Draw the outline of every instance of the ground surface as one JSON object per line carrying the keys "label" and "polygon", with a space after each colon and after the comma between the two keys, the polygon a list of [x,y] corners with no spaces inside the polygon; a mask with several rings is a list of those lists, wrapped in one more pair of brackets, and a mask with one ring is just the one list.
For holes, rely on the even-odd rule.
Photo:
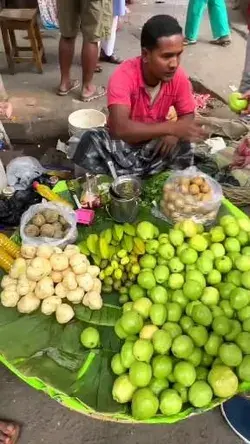
{"label": "ground surface", "polygon": [[[0,417],[16,420],[23,424],[23,432],[19,444],[117,444],[181,444],[185,442],[192,444],[236,444],[240,442],[223,421],[218,410],[203,415],[197,416],[173,426],[139,426],[121,425],[89,419],[60,406],[43,394],[36,391],[26,385],[4,368],[0,366]],[[60,132],[65,133],[67,126],[67,117],[70,111],[83,107],[76,93],[66,98],[57,98],[54,93],[58,80],[57,56],[58,34],[45,32],[44,39],[48,60],[44,75],[40,76],[25,66],[17,66],[17,74],[13,76],[7,75],[4,54],[0,52],[0,71],[4,73],[4,82],[14,105],[16,120],[20,125],[13,124],[11,131],[19,138],[28,138],[32,140],[34,136],[58,136]],[[225,49],[209,46],[208,41],[211,37],[207,17],[204,21],[201,31],[200,44],[185,51],[183,62],[190,75],[225,99],[230,91],[230,85],[238,85],[243,64],[245,43],[245,25],[238,11],[232,13],[233,37],[232,47]],[[165,12],[177,16],[183,25],[185,18],[186,0],[167,0],[166,4],[156,5],[150,0],[134,5],[129,22],[118,35],[117,47],[119,55],[126,57],[132,56],[138,53],[140,28],[143,23],[150,15]],[[103,74],[95,77],[99,83],[105,84],[112,68],[105,64]],[[79,78],[80,70],[77,59],[73,69],[74,76]],[[100,109],[105,105],[105,99],[90,106]],[[79,58],[79,41],[78,43],[77,57]]]}

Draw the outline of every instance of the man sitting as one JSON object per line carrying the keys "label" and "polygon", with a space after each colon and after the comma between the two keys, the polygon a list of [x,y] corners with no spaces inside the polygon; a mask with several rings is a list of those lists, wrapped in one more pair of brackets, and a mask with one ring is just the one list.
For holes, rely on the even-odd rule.
{"label": "man sitting", "polygon": [[[175,18],[167,15],[157,15],[149,19],[143,27],[141,37],[141,56],[123,62],[110,77],[107,94],[109,114],[108,121],[108,129],[99,128],[86,132],[83,136],[78,146],[73,160],[76,164],[93,173],[107,173],[112,161],[118,175],[127,173],[141,175],[152,174],[173,166],[188,167],[192,158],[191,142],[204,138],[204,130],[194,120],[195,105],[190,82],[183,69],[179,66],[181,55],[183,51],[183,40],[182,29]],[[176,122],[167,120],[169,109],[174,106],[178,118]]]}

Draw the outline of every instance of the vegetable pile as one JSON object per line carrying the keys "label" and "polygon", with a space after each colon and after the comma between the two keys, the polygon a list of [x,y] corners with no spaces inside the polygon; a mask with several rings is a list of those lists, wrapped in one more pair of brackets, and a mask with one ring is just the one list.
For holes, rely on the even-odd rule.
{"label": "vegetable pile", "polygon": [[85,255],[81,254],[79,248],[75,245],[69,245],[63,250],[57,247],[53,247],[46,245],[42,245],[38,247],[27,245],[21,246],[21,257],[15,259],[8,275],[4,276],[1,282],[2,291],[0,297],[2,305],[6,307],[17,307],[18,312],[27,314],[33,312],[41,306],[41,312],[46,315],[50,315],[55,313],[57,322],[61,324],[68,323],[74,316],[74,311],[72,305],[81,303],[93,310],[98,310],[102,307],[101,286],[101,282],[98,277],[100,271],[99,267],[90,264]]}
{"label": "vegetable pile", "polygon": [[68,230],[70,227],[65,218],[56,211],[51,209],[46,209],[45,211],[39,212],[33,216],[29,223],[25,226],[24,231],[25,235],[31,237],[45,237],[49,238],[60,239],[64,238],[67,234]]}
{"label": "vegetable pile", "polygon": [[[90,234],[87,239],[79,244],[81,252],[85,254],[97,265],[101,268],[99,277],[103,282],[102,293],[110,293],[114,290],[118,290],[121,295],[120,302],[122,303],[128,301],[128,288],[135,280],[140,271],[139,261],[139,257],[145,253],[145,242],[136,233],[135,226],[127,223],[121,225],[115,224],[112,229],[109,228],[101,232],[99,236],[96,234]],[[158,230],[155,226],[155,234],[159,234]]]}
{"label": "vegetable pile", "polygon": [[136,228],[136,234],[145,244],[146,250],[152,252],[142,255],[139,261],[140,271],[136,282],[129,287],[129,301],[123,305],[123,313],[115,326],[115,334],[124,341],[119,353],[113,356],[111,366],[114,374],[118,376],[114,383],[112,392],[114,400],[122,404],[131,403],[132,416],[138,420],[146,420],[155,416],[158,412],[166,416],[177,415],[189,406],[197,408],[208,408],[214,398],[228,398],[237,393],[241,381],[250,382],[250,221],[246,219],[237,220],[227,214],[220,219],[220,225],[213,227],[206,234],[202,226],[190,220],[179,223],[166,234],[158,234],[155,226],[148,222],[140,222]]}
{"label": "vegetable pile", "polygon": [[173,174],[163,187],[163,194],[160,206],[162,213],[172,221],[177,222],[191,217],[197,222],[204,223],[213,222],[217,215],[220,204],[221,190],[219,185],[207,176],[203,174],[199,174],[195,171],[196,174],[192,174],[189,167],[186,175],[184,170],[183,174]]}

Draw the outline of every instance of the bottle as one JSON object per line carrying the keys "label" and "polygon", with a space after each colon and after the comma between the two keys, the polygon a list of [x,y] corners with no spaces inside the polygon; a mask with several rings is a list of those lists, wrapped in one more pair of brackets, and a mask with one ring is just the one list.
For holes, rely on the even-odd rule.
{"label": "bottle", "polygon": [[0,233],[0,247],[2,247],[11,257],[16,258],[20,256],[20,247],[13,241],[4,234],[2,233]]}
{"label": "bottle", "polygon": [[67,201],[51,190],[48,186],[37,183],[39,182],[34,182],[33,185],[33,187],[37,192],[39,194],[47,200],[57,202],[68,206],[72,208],[72,204]]}
{"label": "bottle", "polygon": [[0,268],[2,268],[5,272],[9,272],[11,268],[13,263],[14,263],[14,259],[1,247],[0,248]]}

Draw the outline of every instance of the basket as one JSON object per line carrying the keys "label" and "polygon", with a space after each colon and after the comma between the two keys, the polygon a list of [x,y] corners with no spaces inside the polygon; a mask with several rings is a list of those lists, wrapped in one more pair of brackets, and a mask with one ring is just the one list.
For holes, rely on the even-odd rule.
{"label": "basket", "polygon": [[231,203],[238,207],[243,207],[249,205],[250,205],[250,190],[249,186],[243,186],[224,185],[223,183],[222,187],[223,193],[226,198],[231,201]]}
{"label": "basket", "polygon": [[70,114],[68,118],[68,129],[71,136],[75,135],[79,135],[79,133],[84,133],[85,131],[95,127],[101,127],[105,126],[106,122],[106,118],[105,114],[100,111],[93,109],[80,109]]}

